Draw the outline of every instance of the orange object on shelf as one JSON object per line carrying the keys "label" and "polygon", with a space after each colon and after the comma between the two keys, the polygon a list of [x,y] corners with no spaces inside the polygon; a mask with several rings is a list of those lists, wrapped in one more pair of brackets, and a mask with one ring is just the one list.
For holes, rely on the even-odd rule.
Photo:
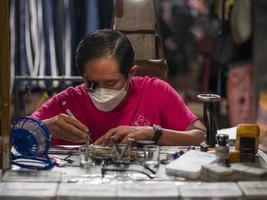
{"label": "orange object on shelf", "polygon": [[257,124],[241,124],[237,126],[236,139],[235,147],[240,153],[240,162],[255,162],[255,155],[258,151],[259,144],[260,128]]}
{"label": "orange object on shelf", "polygon": [[236,150],[240,150],[240,139],[243,138],[255,138],[255,153],[257,153],[259,144],[260,128],[257,124],[240,124],[237,126],[236,139],[235,146]]}
{"label": "orange object on shelf", "polygon": [[233,150],[229,152],[229,162],[231,163],[236,162],[240,162],[240,152],[236,150]]}

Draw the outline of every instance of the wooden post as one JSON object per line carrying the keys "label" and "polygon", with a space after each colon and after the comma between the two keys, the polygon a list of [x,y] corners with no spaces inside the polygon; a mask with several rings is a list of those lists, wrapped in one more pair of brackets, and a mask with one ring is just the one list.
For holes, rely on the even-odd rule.
{"label": "wooden post", "polygon": [[155,38],[156,30],[156,16],[154,4],[154,0],[143,0],[139,1],[133,0],[116,0],[115,3],[115,11],[113,21],[113,29],[121,31],[125,33],[131,42],[134,48],[136,53],[135,57],[137,60],[144,59],[156,59],[156,36]]}
{"label": "wooden post", "polygon": [[135,75],[139,76],[143,76],[148,75],[148,76],[157,77],[164,80],[167,80],[168,70],[167,61],[166,63],[165,56],[164,45],[161,37],[159,23],[157,20],[158,4],[158,0],[115,0],[115,8],[113,12],[112,28],[126,34],[135,50],[135,60],[134,64],[138,66],[138,68]]}
{"label": "wooden post", "polygon": [[10,87],[10,75],[9,52],[9,0],[1,0],[0,5],[0,36],[1,34],[0,41],[0,168],[4,170],[10,168],[10,111],[10,93],[9,95]]}

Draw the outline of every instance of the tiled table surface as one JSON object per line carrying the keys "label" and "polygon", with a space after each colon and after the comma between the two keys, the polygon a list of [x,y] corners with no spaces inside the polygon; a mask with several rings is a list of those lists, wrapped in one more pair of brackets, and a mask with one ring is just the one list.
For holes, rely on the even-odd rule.
{"label": "tiled table surface", "polygon": [[0,200],[5,199],[19,200],[24,199],[57,199],[61,200],[84,199],[123,199],[127,200],[136,199],[212,199],[267,199],[267,181],[252,181],[230,182],[213,182],[187,181],[180,178],[171,177],[166,175],[164,165],[161,165],[155,177],[152,181],[147,177],[137,173],[126,174],[109,173],[102,179],[99,167],[94,167],[87,169],[81,168],[78,166],[55,167],[51,170],[47,171],[34,171],[15,169],[2,173],[0,184]]}

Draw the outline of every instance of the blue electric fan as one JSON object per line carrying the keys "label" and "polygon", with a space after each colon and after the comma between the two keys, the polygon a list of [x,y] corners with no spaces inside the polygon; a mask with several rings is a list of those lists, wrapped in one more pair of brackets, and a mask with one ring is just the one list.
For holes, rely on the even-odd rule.
{"label": "blue electric fan", "polygon": [[12,164],[25,168],[41,170],[45,170],[50,169],[54,166],[51,160],[48,155],[48,151],[50,146],[51,139],[51,135],[49,130],[47,126],[41,121],[32,117],[25,116],[20,118],[16,120],[13,126],[11,134],[11,143],[12,147],[11,152],[12,160]]}

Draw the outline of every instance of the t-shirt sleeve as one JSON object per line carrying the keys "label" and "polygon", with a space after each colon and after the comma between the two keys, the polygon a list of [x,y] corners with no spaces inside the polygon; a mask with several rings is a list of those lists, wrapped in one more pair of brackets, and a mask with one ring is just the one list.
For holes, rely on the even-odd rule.
{"label": "t-shirt sleeve", "polygon": [[59,95],[56,95],[52,97],[46,102],[38,109],[34,112],[33,112],[31,116],[35,117],[41,120],[50,118],[60,114],[62,112],[58,99],[59,99]]}
{"label": "t-shirt sleeve", "polygon": [[185,103],[181,96],[178,93],[178,92],[173,89],[169,84],[165,84],[164,87],[163,91],[164,91],[163,95],[162,114],[161,116],[164,123],[164,126],[175,130],[184,130],[198,118],[196,117]]}

